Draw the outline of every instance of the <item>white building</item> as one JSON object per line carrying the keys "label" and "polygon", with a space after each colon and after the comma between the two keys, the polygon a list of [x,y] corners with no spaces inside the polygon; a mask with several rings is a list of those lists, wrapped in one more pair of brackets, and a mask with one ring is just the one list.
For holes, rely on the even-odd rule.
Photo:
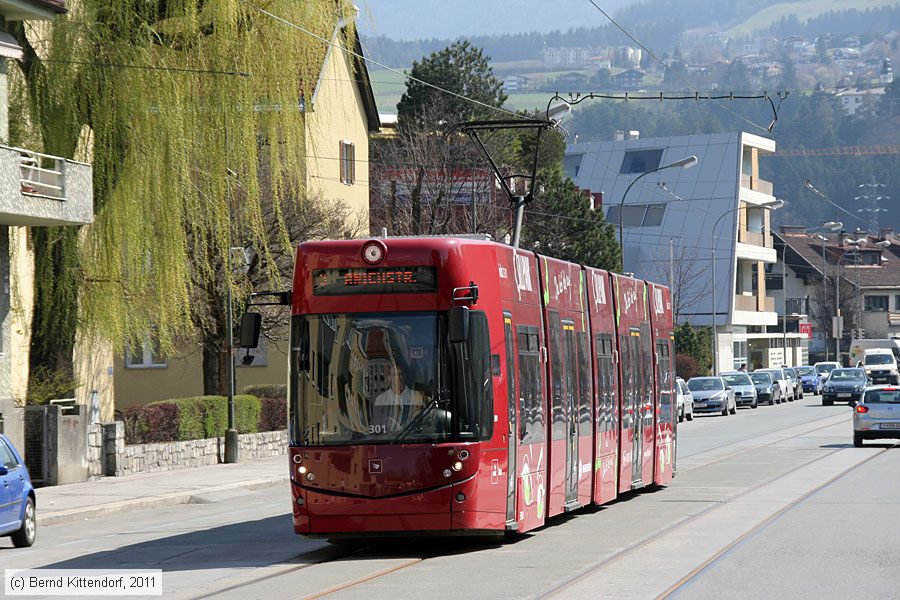
{"label": "white building", "polygon": [[[603,193],[607,221],[618,225],[622,209],[625,270],[641,277],[668,283],[670,271],[675,271],[678,319],[700,326],[712,326],[715,316],[719,371],[729,370],[745,363],[752,367],[801,364],[805,356],[797,335],[787,337],[788,349],[785,353],[783,336],[766,330],[779,324],[774,299],[766,289],[766,274],[777,261],[770,228],[770,211],[759,205],[775,201],[771,183],[760,178],[759,156],[775,152],[775,142],[750,133],[731,133],[571,144],[567,148],[563,166],[579,188]],[[700,159],[696,167],[652,170],[693,155]],[[713,251],[715,251],[715,286],[713,282]]]}

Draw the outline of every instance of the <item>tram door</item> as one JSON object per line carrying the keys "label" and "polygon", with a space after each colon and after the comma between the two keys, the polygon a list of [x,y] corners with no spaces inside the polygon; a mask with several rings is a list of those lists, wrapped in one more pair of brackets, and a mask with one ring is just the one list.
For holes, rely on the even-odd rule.
{"label": "tram door", "polygon": [[515,374],[515,354],[511,314],[505,311],[504,316],[505,345],[507,366],[508,416],[509,423],[508,446],[507,479],[508,488],[507,495],[507,515],[506,520],[508,526],[516,524],[516,492],[517,456],[518,423],[516,411],[517,403],[517,396]]}
{"label": "tram door", "polygon": [[579,433],[578,388],[576,369],[575,331],[574,322],[569,320],[562,320],[564,336],[565,366],[566,432],[567,437],[566,450],[566,475],[565,498],[567,507],[577,503],[578,498],[579,460],[578,449]]}
{"label": "tram door", "polygon": [[643,485],[642,479],[643,455],[643,431],[644,415],[643,396],[644,368],[640,344],[641,340],[639,331],[631,330],[629,337],[629,359],[632,364],[631,393],[631,420],[630,425],[632,429],[632,487],[639,487]]}

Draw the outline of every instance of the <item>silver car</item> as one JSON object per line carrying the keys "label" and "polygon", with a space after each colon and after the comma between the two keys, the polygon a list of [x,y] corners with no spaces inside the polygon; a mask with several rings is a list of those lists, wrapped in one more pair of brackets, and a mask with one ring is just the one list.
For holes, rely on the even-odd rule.
{"label": "silver car", "polygon": [[793,381],[782,368],[768,368],[764,369],[758,369],[753,372],[759,372],[770,373],[777,384],[778,384],[782,401],[787,401],[791,402],[794,400],[795,396]]}
{"label": "silver car", "polygon": [[855,406],[853,422],[854,428],[853,439],[855,447],[861,447],[864,440],[890,438],[896,439],[900,438],[900,387],[885,385],[867,386],[861,403]]}
{"label": "silver car", "polygon": [[676,378],[677,392],[676,390],[677,398],[678,421],[681,422],[686,418],[689,422],[693,420],[693,406],[694,402],[692,393],[683,378]]}
{"label": "silver car", "polygon": [[748,406],[752,409],[758,408],[758,396],[756,387],[748,374],[742,371],[728,372],[722,373],[721,376],[734,392],[735,400],[737,406]]}
{"label": "silver car", "polygon": [[688,388],[692,393],[694,401],[694,412],[700,413],[709,412],[720,412],[724,416],[736,413],[736,408],[734,392],[721,377],[694,377],[687,382]]}

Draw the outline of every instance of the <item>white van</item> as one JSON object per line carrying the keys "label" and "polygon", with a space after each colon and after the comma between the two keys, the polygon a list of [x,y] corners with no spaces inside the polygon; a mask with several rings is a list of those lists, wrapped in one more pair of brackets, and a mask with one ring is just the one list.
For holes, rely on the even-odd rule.
{"label": "white van", "polygon": [[898,367],[897,360],[891,349],[879,348],[865,350],[862,366],[865,370],[867,377],[875,384],[882,383],[896,385],[900,384],[900,372],[898,372]]}
{"label": "white van", "polygon": [[900,358],[900,339],[853,339],[850,345],[849,356],[849,366],[854,367],[862,363],[866,352],[875,349],[890,349],[896,358]]}

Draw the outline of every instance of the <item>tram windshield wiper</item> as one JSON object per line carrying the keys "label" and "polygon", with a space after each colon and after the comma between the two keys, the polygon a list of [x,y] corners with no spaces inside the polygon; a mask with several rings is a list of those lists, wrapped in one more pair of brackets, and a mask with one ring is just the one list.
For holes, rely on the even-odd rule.
{"label": "tram windshield wiper", "polygon": [[449,398],[443,396],[450,394],[447,390],[441,390],[441,397],[432,399],[400,432],[390,444],[397,444],[407,437],[417,426],[421,424],[428,415],[436,408],[442,404],[449,405]]}

